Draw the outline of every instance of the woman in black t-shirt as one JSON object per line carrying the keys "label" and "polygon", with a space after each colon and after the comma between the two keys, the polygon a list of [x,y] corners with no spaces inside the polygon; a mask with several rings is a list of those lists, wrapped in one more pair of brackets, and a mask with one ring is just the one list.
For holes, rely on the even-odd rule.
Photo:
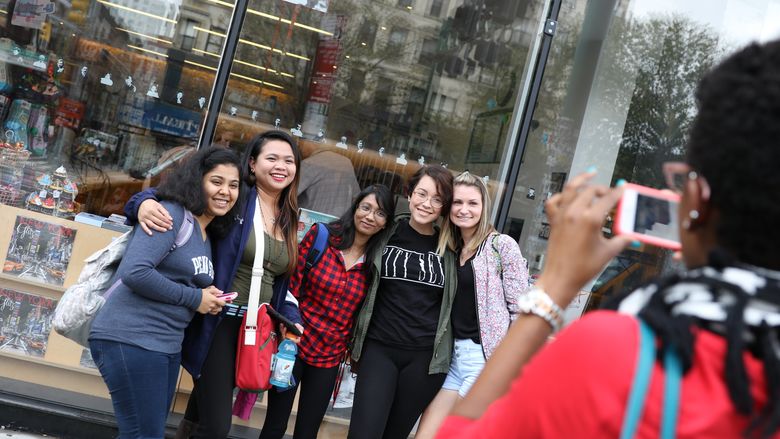
{"label": "woman in black t-shirt", "polygon": [[385,438],[406,438],[420,415],[440,389],[448,370],[452,349],[452,333],[449,319],[456,285],[454,255],[451,250],[439,255],[440,235],[434,224],[443,212],[448,212],[452,196],[452,174],[442,166],[428,166],[420,169],[409,181],[409,200],[410,214],[399,216],[381,255],[374,260],[381,275],[380,282],[370,290],[358,317],[352,354],[353,361],[360,360],[353,411],[348,437],[358,439]]}
{"label": "woman in black t-shirt", "polygon": [[465,172],[454,178],[452,207],[443,227],[442,238],[448,248],[456,252],[459,257],[457,268],[458,285],[451,316],[454,341],[454,350],[449,371],[442,388],[426,410],[416,434],[416,439],[432,439],[446,416],[458,400],[464,397],[481,372],[487,360],[506,333],[519,312],[518,303],[520,296],[528,290],[528,269],[517,242],[510,236],[498,233],[490,223],[491,202],[486,186],[480,178]]}

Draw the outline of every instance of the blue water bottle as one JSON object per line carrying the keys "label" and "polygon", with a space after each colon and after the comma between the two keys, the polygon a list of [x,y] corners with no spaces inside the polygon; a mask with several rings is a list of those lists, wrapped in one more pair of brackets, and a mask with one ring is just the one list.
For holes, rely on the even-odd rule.
{"label": "blue water bottle", "polygon": [[272,371],[270,382],[272,385],[280,389],[286,389],[293,386],[292,374],[297,353],[297,348],[296,344],[292,339],[296,337],[290,333],[288,333],[284,341],[279,345],[278,352],[274,355]]}

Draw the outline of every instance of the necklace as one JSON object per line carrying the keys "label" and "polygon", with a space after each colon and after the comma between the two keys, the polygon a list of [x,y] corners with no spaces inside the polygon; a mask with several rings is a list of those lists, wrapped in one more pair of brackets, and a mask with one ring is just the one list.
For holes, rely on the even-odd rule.
{"label": "necklace", "polygon": [[264,222],[265,221],[269,221],[272,226],[276,224],[276,218],[273,216],[270,217],[266,216],[263,207],[263,203],[262,199],[260,195],[260,191],[258,190],[257,192],[258,204],[263,215]]}

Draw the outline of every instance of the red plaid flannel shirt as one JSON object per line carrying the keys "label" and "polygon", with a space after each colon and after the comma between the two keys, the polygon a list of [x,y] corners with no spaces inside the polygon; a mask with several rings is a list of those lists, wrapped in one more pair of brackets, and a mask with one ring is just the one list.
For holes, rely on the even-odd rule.
{"label": "red plaid flannel shirt", "polygon": [[299,288],[307,254],[313,243],[315,225],[306,235],[299,245],[297,269],[290,279],[289,288],[293,295],[299,299],[299,306],[305,330],[298,347],[300,358],[310,365],[325,368],[338,366],[344,356],[356,313],[367,292],[367,278],[362,269],[364,262],[359,262],[347,271],[341,252],[328,244],[319,262],[309,271],[304,285],[305,293],[301,294]]}

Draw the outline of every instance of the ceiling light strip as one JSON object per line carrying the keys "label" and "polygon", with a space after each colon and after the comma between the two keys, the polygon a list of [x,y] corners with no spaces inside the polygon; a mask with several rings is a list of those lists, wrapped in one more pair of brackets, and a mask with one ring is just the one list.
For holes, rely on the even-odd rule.
{"label": "ceiling light strip", "polygon": [[284,89],[284,87],[280,85],[260,80],[242,75],[234,73],[231,73],[231,76],[234,76],[243,79],[258,83],[272,87],[278,88],[280,89]]}
{"label": "ceiling light strip", "polygon": [[206,65],[188,60],[184,60],[184,63],[193,65],[204,68],[209,70],[216,71],[217,71],[217,68],[216,68]]}
{"label": "ceiling light strip", "polygon": [[118,27],[115,28],[118,30],[133,35],[148,39],[167,44],[172,44],[172,42],[168,40],[163,39],[140,33],[132,31]]}
{"label": "ceiling light strip", "polygon": [[121,10],[130,12],[167,22],[169,23],[176,24],[177,20],[172,19],[140,10],[132,8],[122,5],[110,2],[106,0],[97,0],[98,2],[103,4],[108,7],[120,9]]}
{"label": "ceiling light strip", "polygon": [[[261,17],[275,21],[279,21],[286,24],[291,24],[294,26],[307,30],[329,36],[333,36],[333,33],[321,29],[296,22],[294,23],[290,20],[281,18],[281,17],[259,11],[254,9],[248,8],[247,12]],[[234,5],[220,0],[208,0],[212,3],[230,8],[234,8]]]}
{"label": "ceiling light strip", "polygon": [[204,50],[198,49],[193,48],[192,51],[217,58],[221,58],[221,55],[217,54],[218,53],[209,52]]}
{"label": "ceiling light strip", "polygon": [[227,36],[226,34],[199,27],[200,26],[194,26],[193,29],[213,35],[215,35],[223,38]]}
{"label": "ceiling light strip", "polygon": [[127,47],[144,52],[152,54],[166,58],[168,58],[168,55],[163,53],[158,52],[148,49],[128,44]]}

